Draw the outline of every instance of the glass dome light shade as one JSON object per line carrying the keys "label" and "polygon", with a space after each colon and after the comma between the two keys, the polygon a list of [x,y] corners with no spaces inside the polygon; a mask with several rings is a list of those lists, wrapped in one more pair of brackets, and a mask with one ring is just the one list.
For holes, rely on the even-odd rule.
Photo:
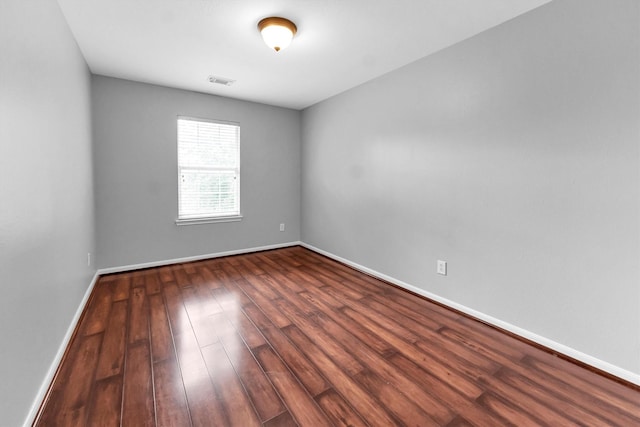
{"label": "glass dome light shade", "polygon": [[290,21],[284,18],[270,17],[262,20],[257,24],[265,43],[277,52],[289,46],[297,30],[296,26]]}

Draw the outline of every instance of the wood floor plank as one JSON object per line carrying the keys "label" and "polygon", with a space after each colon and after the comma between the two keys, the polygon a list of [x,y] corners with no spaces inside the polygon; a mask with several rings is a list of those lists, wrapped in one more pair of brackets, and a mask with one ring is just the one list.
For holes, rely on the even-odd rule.
{"label": "wood floor plank", "polygon": [[443,424],[453,418],[454,412],[450,410],[422,387],[422,385],[415,382],[412,377],[404,375],[401,370],[398,369],[363,343],[359,344],[355,337],[351,336],[350,332],[332,323],[328,318],[317,316],[316,320],[320,327],[332,335],[339,342],[350,349],[365,368],[379,377],[388,384],[405,394],[417,405],[421,407],[428,407],[431,417],[438,423]]}
{"label": "wood floor plank", "polygon": [[[112,427],[120,425],[121,413],[122,391],[122,376],[113,376],[96,382],[94,393],[94,397],[91,401],[91,405],[86,425],[90,426],[105,427]],[[70,425],[79,425],[77,424],[67,424]]]}
{"label": "wood floor plank", "polygon": [[264,337],[255,326],[248,318],[244,312],[240,310],[237,315],[232,317],[228,316],[227,318],[242,337],[250,348],[257,348],[267,343]]}
{"label": "wood floor plank", "polygon": [[291,326],[283,330],[286,334],[296,345],[327,378],[332,378],[332,385],[338,392],[344,396],[352,396],[351,403],[358,411],[360,415],[371,425],[394,425],[396,422],[374,397],[369,394],[348,375],[341,369],[313,342],[295,326]]}
{"label": "wood floor plank", "polygon": [[406,342],[362,315],[346,307],[343,312],[352,319],[390,343],[396,350],[420,365],[428,365],[431,373],[445,381],[450,381],[454,387],[464,394],[469,398],[475,398],[481,394],[483,390],[470,378],[459,371],[468,370],[467,366],[459,366],[458,370],[449,365],[448,360],[437,357],[436,353],[432,354],[416,351],[418,347]]}
{"label": "wood floor plank", "polygon": [[[531,348],[519,345],[523,343],[514,343],[509,340],[505,340],[506,336],[494,335],[478,330],[473,327],[468,327],[462,322],[454,322],[440,329],[440,333],[452,338],[455,337],[461,341],[473,342],[482,346],[490,350],[493,354],[500,353],[510,360],[521,360]],[[487,325],[482,329],[492,330]],[[523,347],[527,348],[523,352]]]}
{"label": "wood floor plank", "polygon": [[360,325],[354,322],[346,316],[341,311],[327,305],[320,294],[318,299],[308,292],[298,294],[303,298],[319,310],[320,310],[316,316],[316,320],[320,321],[324,321],[325,317],[329,317],[339,326],[347,330],[358,339],[366,344],[384,357],[387,357],[396,352],[390,344]]}
{"label": "wood floor plank", "polygon": [[362,427],[366,427],[366,424],[353,408],[348,404],[346,400],[333,389],[329,389],[320,395],[316,397],[316,400],[333,425],[340,426]]}
{"label": "wood floor plank", "polygon": [[524,355],[516,349],[512,355],[505,354],[498,348],[494,348],[494,344],[498,347],[500,347],[490,339],[487,339],[484,343],[479,341],[479,337],[475,337],[472,335],[467,335],[463,332],[458,330],[454,330],[448,327],[443,327],[437,332],[442,336],[449,340],[464,346],[478,355],[494,362],[500,365],[509,365],[515,362],[519,362]]}
{"label": "wood floor plank", "polygon": [[330,307],[334,309],[342,309],[345,305],[344,300],[335,298],[327,293],[326,290],[330,288],[324,283],[322,287],[308,286],[305,288],[304,292],[299,292],[298,294],[304,297],[311,302],[314,300],[318,300]]}
{"label": "wood floor plank", "polygon": [[175,282],[175,278],[173,274],[172,267],[173,266],[164,266],[157,268],[158,276],[161,283],[165,284]]}
{"label": "wood floor plank", "polygon": [[183,270],[190,276],[196,274],[197,274],[197,262],[192,262],[188,263],[184,263],[180,265],[185,269]]}
{"label": "wood floor plank", "polygon": [[280,310],[288,316],[292,323],[296,325],[299,329],[309,337],[314,340],[331,359],[346,372],[350,375],[354,375],[363,370],[363,366],[355,359],[335,337],[328,334],[314,322],[301,313],[297,312],[293,307],[283,301],[278,303]]}
{"label": "wood floor plank", "polygon": [[[389,360],[395,367],[417,383],[422,385],[426,392],[443,405],[449,408],[451,414],[455,414],[457,412],[464,413],[466,417],[476,425],[481,426],[497,426],[505,424],[502,420],[494,416],[478,405],[475,400],[471,400],[458,391],[451,387],[448,381],[438,378],[429,373],[429,366],[422,367],[400,354],[394,354]],[[428,413],[433,413],[430,409]]]}
{"label": "wood floor plank", "polygon": [[251,300],[255,302],[274,324],[279,328],[286,327],[292,323],[288,317],[281,313],[280,309],[275,305],[273,301],[260,292],[260,290],[244,280],[240,280],[235,283]]}
{"label": "wood floor plank", "polygon": [[624,406],[626,410],[621,411],[613,406],[605,404],[590,392],[598,387],[584,387],[574,384],[570,384],[561,380],[554,375],[537,369],[533,369],[527,366],[525,357],[524,362],[514,363],[507,361],[498,373],[512,371],[522,377],[527,383],[534,385],[530,390],[537,388],[542,389],[544,394],[558,400],[569,403],[580,410],[588,412],[606,420],[608,424],[617,425],[630,425],[637,424],[640,416],[640,393],[637,402],[630,401]]}
{"label": "wood floor plank", "polygon": [[348,375],[343,371],[295,326],[290,326],[284,330],[287,336],[301,349],[324,376],[332,379],[332,384],[335,390],[344,396],[350,396],[350,402],[364,420],[371,426],[388,426],[396,424],[396,420],[393,419],[380,403],[368,393],[356,382]]}
{"label": "wood floor plank", "polygon": [[512,371],[508,369],[503,369],[496,374],[498,379],[506,384],[510,385],[516,389],[524,392],[543,404],[551,408],[555,407],[561,413],[570,418],[576,423],[583,423],[587,425],[604,425],[612,423],[612,421],[592,413],[584,409],[579,406],[558,398],[547,390]]}
{"label": "wood floor plank", "polygon": [[638,403],[639,410],[628,410],[634,405],[610,393],[606,393],[595,387],[591,387],[583,382],[579,378],[567,376],[565,372],[555,369],[549,369],[548,365],[536,362],[528,356],[523,359],[523,363],[535,366],[535,371],[550,378],[547,382],[555,384],[554,391],[558,391],[559,396],[564,396],[574,389],[585,390],[589,390],[588,394],[579,395],[572,399],[574,403],[588,410],[597,410],[597,412],[615,424],[620,423],[624,425],[640,425],[640,399]]}
{"label": "wood floor plank", "polygon": [[285,334],[278,328],[255,306],[247,306],[245,309],[246,314],[259,329],[266,338],[268,342],[281,358],[286,362],[288,366],[297,376],[299,381],[303,384],[310,395],[315,396],[326,390],[329,386],[321,375],[300,350],[295,347],[287,338]]}
{"label": "wood floor plank", "polygon": [[115,280],[114,284],[110,287],[112,291],[112,295],[113,301],[120,301],[125,300],[129,298],[130,289],[131,285],[131,278],[127,275],[123,275]]}
{"label": "wood floor plank", "polygon": [[[192,276],[193,277],[201,278],[196,281],[192,281],[193,289],[190,294],[197,302],[198,308],[204,315],[209,315],[222,312],[222,308],[211,291],[214,290],[210,287],[209,283],[202,281],[202,277],[198,275]],[[183,298],[186,294],[186,289],[183,293]]]}
{"label": "wood floor plank", "polygon": [[331,272],[320,272],[302,267],[299,271],[301,273],[306,277],[313,277],[317,274],[316,279],[320,281],[325,285],[324,292],[340,301],[344,298],[349,298],[354,301],[365,297],[368,295],[360,289],[354,288],[339,281],[339,277],[335,278],[325,275]]}
{"label": "wood floor plank", "polygon": [[134,344],[127,345],[127,350],[122,410],[122,426],[150,427],[155,426],[155,415],[150,351],[148,341],[138,341]]}
{"label": "wood floor plank", "polygon": [[124,364],[125,348],[125,341],[127,322],[127,314],[128,300],[120,300],[113,303],[108,324],[104,333],[104,337],[95,376],[96,381],[107,378],[114,375],[118,375],[122,373]]}
{"label": "wood floor plank", "polygon": [[592,413],[596,413],[613,425],[631,425],[638,424],[638,418],[640,415],[640,398],[636,404],[630,404],[627,410],[623,412],[609,405],[605,404],[592,393],[593,387],[585,389],[574,384],[570,384],[542,371],[530,369],[519,369],[517,372],[539,385],[544,387],[558,398],[565,399],[574,405]]}
{"label": "wood floor plank", "polygon": [[229,425],[246,427],[259,426],[261,423],[248,397],[245,392],[241,382],[237,376],[230,361],[227,356],[222,344],[214,345],[203,348],[202,352],[210,377],[215,385],[221,397],[222,404],[230,424]]}
{"label": "wood floor plank", "polygon": [[209,316],[192,319],[191,323],[199,346],[202,348],[215,344],[219,342],[218,324],[224,316],[220,313]]}
{"label": "wood floor plank", "polygon": [[442,323],[436,321],[428,315],[422,312],[418,312],[407,308],[402,305],[390,300],[381,294],[374,294],[366,297],[362,302],[378,310],[383,306],[383,310],[390,310],[419,325],[432,331],[437,331],[442,327]]}
{"label": "wood floor plank", "polygon": [[427,414],[419,407],[399,391],[370,371],[366,370],[359,373],[353,377],[358,382],[372,395],[376,397],[379,401],[384,402],[385,406],[397,419],[403,425],[428,426],[436,427],[441,425]]}
{"label": "wood floor plank", "polygon": [[[510,401],[512,406],[517,408],[518,412],[521,412],[532,415],[547,425],[551,425],[555,423],[563,425],[569,425],[577,421],[566,416],[565,412],[559,412],[554,410],[548,406],[541,403],[529,394],[514,387],[492,376],[487,376],[480,379],[486,389],[501,396],[510,396]],[[513,403],[515,400],[517,404]]]}
{"label": "wood floor plank", "polygon": [[211,382],[208,372],[194,334],[186,331],[175,336],[177,349],[179,347],[179,364],[182,376],[192,421],[194,426],[228,425],[228,421],[223,410],[220,400],[221,398]]}
{"label": "wood floor plank", "polygon": [[[587,390],[590,397],[598,400],[598,406],[602,408],[607,407],[611,408],[611,412],[618,412],[622,414],[630,420],[640,425],[640,411],[630,411],[633,402],[609,392],[605,391],[593,386],[591,383],[568,373],[562,369],[558,369],[552,366],[530,356],[523,358],[523,363],[534,368],[538,371],[544,372],[564,382],[565,383],[581,390]],[[635,403],[639,403],[640,399],[636,399]]]}
{"label": "wood floor plank", "polygon": [[140,287],[146,286],[145,285],[145,280],[144,275],[145,277],[146,271],[144,270],[137,270],[130,273],[131,281],[131,288]]}
{"label": "wood floor plank", "polygon": [[100,280],[95,286],[93,294],[90,300],[81,329],[84,336],[104,332],[108,321],[110,310],[111,310],[112,298],[110,287],[106,281]]}
{"label": "wood floor plank", "polygon": [[53,392],[48,401],[44,403],[43,410],[37,419],[36,424],[40,426],[49,426],[84,425],[86,421],[87,410],[92,401],[91,392],[95,368],[97,364],[102,339],[101,335],[96,334],[79,338],[73,351],[60,369],[57,379],[53,386]]}
{"label": "wood floor plank", "polygon": [[175,279],[175,281],[181,288],[191,286],[191,281],[187,273],[186,273],[182,264],[175,264],[171,266],[171,270]]}
{"label": "wood floor plank", "polygon": [[419,325],[414,325],[410,329],[396,321],[399,316],[391,311],[387,310],[382,311],[372,310],[367,304],[360,301],[354,301],[347,299],[346,302],[349,308],[358,313],[358,316],[363,316],[376,323],[381,327],[391,332],[395,335],[404,340],[411,343],[415,343],[419,339],[415,332],[414,332]]}
{"label": "wood floor plank", "polygon": [[439,342],[436,340],[422,340],[415,343],[415,345],[421,352],[431,352],[433,348],[441,348],[441,353],[442,358],[447,360],[450,365],[465,367],[464,369],[457,369],[461,372],[474,379],[482,378],[485,374],[492,374],[498,370],[502,365],[469,351],[463,347],[451,347],[447,341]]}
{"label": "wood floor plank", "polygon": [[588,388],[596,387],[621,398],[625,401],[633,404],[640,399],[637,391],[621,383],[599,375],[594,375],[594,373],[580,365],[571,363],[567,363],[567,361],[556,354],[543,352],[536,352],[535,356],[536,360],[549,365],[579,378],[585,381],[589,384]]}
{"label": "wood floor plank", "polygon": [[175,359],[165,359],[153,365],[155,406],[157,427],[192,426],[186,399],[182,376]]}
{"label": "wood floor plank", "polygon": [[218,338],[217,325],[222,317],[222,310],[217,304],[210,293],[210,299],[205,299],[196,295],[193,287],[182,288],[183,301],[190,320],[191,326],[196,337],[200,347],[205,347],[218,342]]}
{"label": "wood floor plank", "polygon": [[240,261],[238,266],[239,270],[243,275],[243,277],[247,278],[254,277],[260,275],[265,274],[265,270],[261,268],[255,263],[253,258],[253,254],[249,254],[245,257],[238,258],[239,262]]}
{"label": "wood floor plank", "polygon": [[390,301],[393,301],[409,309],[422,313],[429,313],[430,317],[437,321],[447,323],[458,320],[461,316],[456,312],[444,308],[436,304],[432,303],[420,298],[416,298],[416,296],[396,288],[390,288],[385,294],[385,298]]}
{"label": "wood floor plank", "polygon": [[211,315],[220,313],[222,310],[217,301],[212,293],[210,288],[205,284],[192,282],[192,286],[190,288],[182,290],[183,300],[191,318],[210,316]]}
{"label": "wood floor plank", "polygon": [[173,341],[169,325],[165,306],[162,295],[158,294],[154,294],[149,297],[149,311],[150,333],[152,349],[153,361],[157,362],[175,357],[175,353]]}
{"label": "wood floor plank", "polygon": [[276,259],[274,261],[273,257],[269,256],[268,252],[256,252],[257,261],[265,264],[264,268],[269,271],[275,271],[286,272],[286,266],[281,263]]}
{"label": "wood floor plank", "polygon": [[219,275],[224,278],[226,284],[240,280],[243,280],[243,276],[235,265],[232,263],[234,258],[228,258],[228,262],[223,263],[219,264],[220,268]]}
{"label": "wood floor plank", "polygon": [[[505,371],[525,376],[524,381],[528,382],[527,386],[523,387],[521,382],[519,387],[527,393],[535,392],[541,386],[543,390],[540,394],[558,403],[560,413],[564,414],[569,412],[573,413],[582,414],[577,418],[578,420],[591,418],[591,416],[582,411],[575,399],[571,409],[567,407],[565,400],[554,397],[554,393],[562,393],[563,386],[546,388],[549,382],[557,381],[553,377],[546,375],[542,372],[537,372],[528,368],[521,362],[520,357],[524,352],[516,349],[515,357],[510,357],[493,348],[494,345],[501,347],[496,344],[495,337],[487,337],[487,342],[484,344],[478,342],[482,336],[478,334],[470,335],[474,338],[464,337],[463,332],[453,331],[448,328],[443,328],[440,332],[445,335],[453,338],[468,346],[478,354],[501,365],[501,369],[493,374],[501,377]],[[568,386],[564,388],[573,398],[578,398],[582,392],[575,388],[572,389]],[[565,360],[564,362],[565,367],[569,366]],[[519,344],[516,348],[522,348]],[[581,400],[585,400],[584,395]],[[586,407],[591,405],[585,404]]]}
{"label": "wood floor plank", "polygon": [[519,338],[301,247],[290,247],[263,252],[205,260],[100,276],[35,421],[34,427],[115,425],[130,426],[298,426],[339,425],[364,426],[417,425],[462,426],[553,425],[623,426],[640,425],[640,388],[584,368]]}
{"label": "wood floor plank", "polygon": [[159,293],[161,290],[161,285],[159,277],[158,278],[157,270],[149,270],[144,276],[144,280],[146,292],[147,295],[153,295]]}
{"label": "wood floor plank", "polygon": [[281,253],[286,253],[296,257],[296,259],[303,263],[327,264],[329,261],[333,267],[334,265],[334,261],[322,255],[320,255],[310,250],[305,249],[300,247],[288,247],[290,248],[285,248],[281,251],[273,251],[272,254],[277,255]]}
{"label": "wood floor plank", "polygon": [[175,342],[175,336],[179,334],[188,332],[193,333],[193,331],[188,314],[182,302],[182,297],[180,289],[176,283],[173,282],[163,285],[163,292],[166,310],[168,315],[169,322],[171,329],[171,333],[174,338],[174,342],[178,355],[180,350],[177,346],[177,342]]}
{"label": "wood floor plank", "polygon": [[370,292],[377,292],[380,288],[372,285],[363,279],[361,275],[356,275],[344,272],[344,270],[338,264],[331,263],[332,265],[323,264],[305,263],[300,270],[308,272],[312,274],[320,274],[331,280],[331,282],[343,284],[344,289],[349,289],[359,292],[357,293],[367,294]]}
{"label": "wood floor plank", "polygon": [[265,427],[298,427],[298,425],[293,418],[289,412],[284,412],[282,414],[267,421],[262,425]]}
{"label": "wood floor plank", "polygon": [[130,297],[130,306],[128,342],[132,344],[141,341],[149,341],[149,311],[145,287],[136,287],[132,289]]}
{"label": "wood floor plank", "polygon": [[427,352],[432,348],[436,347],[440,349],[445,357],[457,360],[457,363],[464,364],[471,364],[479,368],[488,373],[492,373],[501,367],[501,364],[489,357],[487,357],[473,349],[468,348],[465,344],[453,339],[444,336],[440,333],[418,323],[412,323],[412,319],[407,318],[400,314],[372,302],[370,305],[366,303],[359,307],[367,306],[391,319],[398,324],[412,324],[411,330],[420,340],[414,343],[419,348]]}
{"label": "wood floor plank", "polygon": [[327,295],[331,296],[336,299],[344,301],[346,306],[348,302],[359,301],[368,298],[369,294],[356,287],[349,286],[342,282],[328,281],[327,286],[323,290]]}
{"label": "wood floor plank", "polygon": [[225,303],[227,312],[228,311],[235,308],[240,309],[249,304],[253,304],[253,301],[235,284],[235,280],[224,284],[222,287],[213,289],[212,290],[213,295],[221,306]]}
{"label": "wood floor plank", "polygon": [[[504,398],[495,394],[486,392],[477,399],[480,404],[485,407],[491,412],[499,416],[512,425],[519,426],[536,426],[545,425],[542,421],[531,414],[524,412]],[[560,422],[559,425],[563,425]]]}
{"label": "wood floor plank", "polygon": [[246,274],[243,279],[250,284],[264,297],[271,301],[281,299],[281,295],[278,291],[279,285],[270,277],[264,274],[260,276],[255,276],[251,274]]}
{"label": "wood floor plank", "polygon": [[446,427],[474,427],[474,424],[473,424],[462,417],[461,416],[457,416],[457,417],[447,424]]}
{"label": "wood floor plank", "polygon": [[308,315],[312,314],[315,310],[314,308],[298,297],[298,292],[293,290],[292,289],[293,285],[289,286],[284,283],[289,281],[285,276],[281,276],[281,279],[276,279],[266,274],[259,276],[259,281],[264,282],[255,284],[263,289],[266,288],[273,288],[277,293],[277,299],[274,299],[274,302],[280,301],[284,299],[287,303],[292,305],[302,312]]}
{"label": "wood floor plank", "polygon": [[299,425],[319,427],[325,426],[330,427],[331,423],[314,401],[291,373],[281,360],[273,351],[269,346],[264,346],[255,350],[255,356],[277,390],[284,400],[290,412]]}
{"label": "wood floor plank", "polygon": [[198,266],[197,270],[203,280],[203,283],[211,289],[216,289],[221,287],[224,285],[224,281],[218,274],[221,270],[214,270],[213,267],[205,262],[201,262]]}
{"label": "wood floor plank", "polygon": [[290,278],[283,271],[277,270],[271,270],[266,275],[273,279],[273,283],[278,287],[287,289],[293,293],[297,293],[305,291],[308,285],[309,281],[297,281]]}
{"label": "wood floor plank", "polygon": [[302,263],[289,255],[286,251],[280,251],[276,254],[270,254],[269,256],[281,265],[286,266],[287,269],[294,270],[302,266]]}
{"label": "wood floor plank", "polygon": [[228,352],[230,352],[230,360],[261,420],[265,422],[274,418],[285,412],[286,408],[268,378],[247,347],[242,345],[231,346],[223,338],[223,344]]}
{"label": "wood floor plank", "polygon": [[[250,321],[242,310],[242,306],[235,297],[224,288],[212,290],[212,292],[223,312],[226,319],[233,327],[246,343],[249,348],[255,348],[266,344],[266,340],[256,326]],[[249,301],[243,305],[253,304]]]}
{"label": "wood floor plank", "polygon": [[170,284],[164,286],[164,292],[173,334],[179,365],[181,371],[192,422],[194,426],[224,425],[228,422],[219,401],[219,397],[212,384],[195,335],[182,301],[180,290],[176,284]]}

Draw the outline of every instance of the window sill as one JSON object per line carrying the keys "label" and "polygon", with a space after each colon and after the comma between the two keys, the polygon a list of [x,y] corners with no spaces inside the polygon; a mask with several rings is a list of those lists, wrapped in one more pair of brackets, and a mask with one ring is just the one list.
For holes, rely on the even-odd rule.
{"label": "window sill", "polygon": [[241,221],[243,217],[242,215],[238,215],[234,216],[214,217],[205,218],[183,219],[176,219],[175,222],[177,226],[192,225],[204,224],[213,223],[236,222]]}

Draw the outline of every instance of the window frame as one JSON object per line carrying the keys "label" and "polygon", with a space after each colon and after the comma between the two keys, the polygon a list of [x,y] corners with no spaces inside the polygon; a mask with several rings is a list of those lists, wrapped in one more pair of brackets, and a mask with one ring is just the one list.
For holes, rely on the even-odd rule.
{"label": "window frame", "polygon": [[[241,127],[239,122],[178,115],[176,119],[176,161],[177,175],[178,195],[176,209],[177,207],[175,225],[188,225],[212,223],[237,222],[242,220],[241,201],[241,136],[240,138]],[[237,168],[223,168],[215,166],[210,166],[197,168],[192,166],[181,166],[180,161],[180,136],[179,121],[182,120],[236,126],[238,134],[237,137]],[[238,210],[236,214],[229,215],[225,214],[217,215],[206,215],[195,217],[180,217],[180,210],[182,185],[181,183],[183,170],[189,170],[193,170],[224,171],[222,170],[234,171],[236,178],[236,193]]]}

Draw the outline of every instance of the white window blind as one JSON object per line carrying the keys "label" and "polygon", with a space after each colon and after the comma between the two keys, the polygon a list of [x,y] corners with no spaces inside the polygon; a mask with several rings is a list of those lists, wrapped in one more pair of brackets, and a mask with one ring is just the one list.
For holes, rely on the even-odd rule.
{"label": "white window blind", "polygon": [[180,117],[178,121],[178,167],[179,189],[178,220],[196,220],[201,219],[240,216],[240,127],[236,124],[200,120]]}

